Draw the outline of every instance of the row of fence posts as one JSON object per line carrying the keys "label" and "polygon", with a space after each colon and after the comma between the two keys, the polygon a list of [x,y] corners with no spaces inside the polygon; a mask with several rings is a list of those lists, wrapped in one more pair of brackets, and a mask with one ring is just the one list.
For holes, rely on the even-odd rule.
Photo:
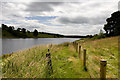
{"label": "row of fence posts", "polygon": [[[106,79],[106,64],[107,64],[107,61],[103,60],[100,61],[100,78],[101,78],[101,80],[105,80]],[[53,73],[53,68],[52,68],[51,53],[50,53],[50,50],[48,49],[48,53],[46,53],[46,58],[48,58],[47,60],[49,61],[47,62],[48,71],[50,76],[51,76],[51,74]],[[74,42],[73,44],[74,44],[75,47],[76,47],[76,50],[78,52],[79,58],[81,58],[81,45],[78,44],[78,43],[77,44]],[[83,49],[83,66],[84,66],[84,68],[86,68],[86,56],[87,54],[86,54],[86,49]],[[76,46],[77,45],[77,46]]]}
{"label": "row of fence posts", "polygon": [[[107,61],[105,60],[100,60],[100,80],[105,80],[106,78],[106,69]],[[81,58],[81,45],[78,44],[80,43],[73,42],[73,44],[76,48],[77,53],[78,51],[79,58]],[[87,53],[86,55],[86,49],[83,49],[83,65],[85,69],[86,67],[86,57]]]}

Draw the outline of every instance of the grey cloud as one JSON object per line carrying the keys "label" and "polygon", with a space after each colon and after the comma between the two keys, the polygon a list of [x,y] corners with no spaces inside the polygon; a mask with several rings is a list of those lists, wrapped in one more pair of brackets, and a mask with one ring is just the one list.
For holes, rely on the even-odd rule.
{"label": "grey cloud", "polygon": [[28,6],[28,7],[25,11],[37,12],[48,11],[54,11],[52,7],[52,6],[56,6],[62,3],[60,2],[31,2]]}
{"label": "grey cloud", "polygon": [[88,23],[88,19],[84,17],[71,18],[66,17],[62,17],[58,19],[58,21],[64,24],[68,24],[72,23],[75,24]]}
{"label": "grey cloud", "polygon": [[17,14],[13,14],[11,15],[12,17],[21,18],[21,15]]}
{"label": "grey cloud", "polygon": [[120,0],[118,3],[118,9],[120,12]]}
{"label": "grey cloud", "polygon": [[106,16],[98,17],[91,18],[79,16],[79,17],[72,18],[68,17],[62,17],[58,18],[58,21],[63,24],[94,24],[92,25],[100,24],[104,24],[105,23],[105,19],[108,18]]}

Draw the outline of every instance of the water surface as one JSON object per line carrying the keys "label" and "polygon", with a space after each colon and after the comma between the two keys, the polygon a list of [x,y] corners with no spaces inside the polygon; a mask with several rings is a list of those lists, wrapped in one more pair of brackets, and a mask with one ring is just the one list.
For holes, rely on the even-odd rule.
{"label": "water surface", "polygon": [[[21,50],[24,50],[26,48],[30,48],[36,45],[47,44],[51,44],[49,43],[55,44],[59,44],[65,42],[72,42],[81,38],[41,38],[35,39],[31,38],[21,39],[23,38],[19,39],[0,39],[0,44],[2,44],[2,45],[1,47],[0,45],[0,49],[2,49],[2,54],[6,54],[14,52]],[[2,40],[2,43],[1,42]]]}

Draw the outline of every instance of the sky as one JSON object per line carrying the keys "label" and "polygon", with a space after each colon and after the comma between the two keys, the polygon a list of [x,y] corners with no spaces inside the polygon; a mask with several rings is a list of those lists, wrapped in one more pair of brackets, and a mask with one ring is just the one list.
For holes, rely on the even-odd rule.
{"label": "sky", "polygon": [[25,28],[28,30],[32,31],[35,29],[36,29],[41,32],[45,32],[54,33],[65,35],[89,35],[98,34],[101,28],[102,30],[104,26],[105,23],[106,25],[106,19],[111,16],[112,13],[116,11],[118,11],[118,4],[119,0],[100,0],[102,1],[94,0],[68,0],[64,1],[60,0],[53,0],[55,1],[49,0],[50,1],[46,0],[26,0],[28,1],[22,0],[2,0],[0,4],[0,9],[1,13],[0,18],[0,22],[1,24],[5,24],[9,26],[14,26],[16,30],[19,26],[21,28]]}

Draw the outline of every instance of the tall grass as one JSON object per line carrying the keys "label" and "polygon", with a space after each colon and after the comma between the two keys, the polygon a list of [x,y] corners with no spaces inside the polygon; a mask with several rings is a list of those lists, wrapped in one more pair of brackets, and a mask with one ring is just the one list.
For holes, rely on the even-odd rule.
{"label": "tall grass", "polygon": [[50,76],[48,72],[47,60],[43,58],[45,58],[46,57],[47,49],[50,47],[46,45],[42,46],[37,46],[30,49],[27,49],[23,51],[21,51],[14,53],[8,57],[3,56],[2,69],[2,75],[3,77],[12,78],[85,78],[89,77],[89,76],[88,72],[84,71],[84,69],[83,69],[77,54],[74,48],[71,43],[62,43],[64,44],[57,45],[53,45],[50,49],[52,63],[53,71],[53,72]]}
{"label": "tall grass", "polygon": [[[82,45],[82,51],[84,48],[87,49],[87,71],[84,69],[83,64],[82,58],[83,54],[82,53],[81,55],[81,59],[79,59],[78,54],[72,43],[65,43],[56,45],[52,45],[50,48],[50,45],[46,45],[36,46],[32,48],[24,50],[25,51],[19,51],[15,53],[8,55],[3,55],[2,64],[2,75],[3,77],[12,78],[91,78],[89,77],[95,78],[99,78],[100,66],[100,59],[104,59],[107,60],[107,64],[108,63],[116,68],[118,68],[118,37],[110,37],[112,38],[108,38],[96,40],[85,40],[85,39],[76,41],[78,42]],[[51,74],[49,74],[48,65],[47,66],[48,61],[46,57],[46,54],[49,47],[50,50],[52,63],[53,73]],[[118,71],[112,68],[107,66],[107,78],[113,78],[118,77]],[[112,74],[108,71],[111,71],[113,74]],[[115,76],[113,76],[114,73]],[[81,52],[83,53],[83,51]]]}
{"label": "tall grass", "polygon": [[92,78],[100,78],[100,60],[103,59],[107,61],[107,78],[117,78],[118,76],[118,37],[110,37],[112,38],[107,38],[95,40],[88,40],[83,42],[85,43],[80,43],[82,47],[83,48],[87,49],[87,67],[89,71],[89,74],[90,72]]}

